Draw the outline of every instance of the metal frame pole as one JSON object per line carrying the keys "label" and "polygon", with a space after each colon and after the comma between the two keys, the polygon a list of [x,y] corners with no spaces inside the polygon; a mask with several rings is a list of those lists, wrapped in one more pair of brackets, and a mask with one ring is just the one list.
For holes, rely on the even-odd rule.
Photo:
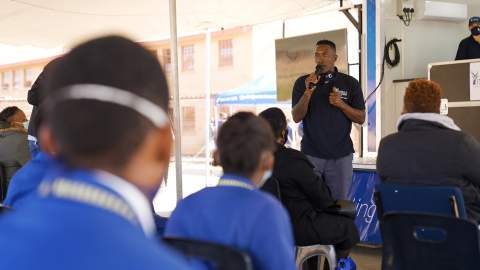
{"label": "metal frame pole", "polygon": [[210,124],[211,112],[210,108],[211,100],[211,30],[207,29],[205,37],[205,54],[206,58],[205,65],[205,119],[206,123],[205,128],[206,126],[205,139],[206,143],[205,150],[205,176],[206,182],[205,186],[208,186],[208,182],[210,174]]}
{"label": "metal frame pole", "polygon": [[170,43],[172,54],[171,53],[172,65],[172,79],[174,119],[175,152],[176,180],[176,189],[177,201],[181,200],[183,197],[182,168],[181,143],[181,129],[180,122],[181,118],[180,113],[179,80],[178,75],[178,60],[177,37],[177,27],[176,4],[176,0],[169,0],[170,28]]}

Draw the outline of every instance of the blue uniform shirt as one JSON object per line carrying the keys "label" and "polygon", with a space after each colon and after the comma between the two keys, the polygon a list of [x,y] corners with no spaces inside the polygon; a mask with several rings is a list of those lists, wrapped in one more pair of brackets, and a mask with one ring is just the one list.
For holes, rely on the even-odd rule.
{"label": "blue uniform shirt", "polygon": [[[144,218],[151,218],[149,201],[141,196],[141,192],[130,184],[112,176],[108,179],[100,177],[100,174],[81,170],[55,170],[55,172],[50,171],[39,187],[39,195],[23,206],[0,217],[0,242],[3,246],[1,259],[2,269],[30,270],[34,269],[65,270],[99,270],[110,269],[123,270],[140,269],[144,270],[173,269],[179,270],[190,269],[182,257],[157,239],[144,228]],[[132,198],[131,193],[137,194],[133,197],[136,204],[131,203]],[[113,187],[120,186],[118,190]]]}
{"label": "blue uniform shirt", "polygon": [[36,196],[37,187],[44,178],[47,172],[56,162],[54,159],[44,152],[39,152],[34,158],[24,165],[12,178],[9,184],[7,195],[3,203],[4,204],[16,208],[20,207],[26,201],[30,198]]}
{"label": "blue uniform shirt", "polygon": [[294,243],[290,221],[287,213],[279,201],[271,196],[256,189],[251,181],[241,177],[230,175],[224,175],[221,179],[218,186],[206,188],[180,201],[167,223],[164,236],[188,238],[213,242],[235,247],[249,254],[252,260],[255,270],[295,270],[294,251]]}
{"label": "blue uniform shirt", "polygon": [[[350,136],[352,121],[338,108],[329,103],[329,96],[334,85],[339,90],[343,101],[355,109],[364,110],[365,106],[362,92],[358,81],[354,78],[348,75],[339,72],[335,69],[333,80],[321,80],[314,91],[311,97],[307,112],[303,120],[303,136],[301,144],[301,149],[304,154],[324,159],[335,159],[344,157],[354,152],[353,145]],[[296,105],[303,95],[306,88],[305,81],[308,75],[304,75],[297,79],[294,85],[292,93],[292,107]]]}

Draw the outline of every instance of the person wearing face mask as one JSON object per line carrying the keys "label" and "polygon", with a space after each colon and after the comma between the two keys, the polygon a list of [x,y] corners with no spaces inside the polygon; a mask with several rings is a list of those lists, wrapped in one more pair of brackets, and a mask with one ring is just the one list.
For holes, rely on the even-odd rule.
{"label": "person wearing face mask", "polygon": [[347,199],[348,192],[351,185],[353,172],[352,163],[354,149],[350,135],[352,123],[363,124],[365,120],[365,106],[362,91],[358,81],[349,75],[339,72],[335,66],[338,57],[336,53],[336,45],[330,40],[321,40],[316,43],[315,54],[316,72],[299,77],[295,82],[292,92],[292,114],[294,122],[303,122],[303,137],[301,143],[301,150],[309,159],[315,167],[315,171],[319,176],[324,178],[332,193],[333,199]]}
{"label": "person wearing face mask", "polygon": [[27,136],[27,131],[25,127],[29,125],[24,112],[16,106],[12,106],[6,108],[0,112],[0,161],[5,168],[6,174],[6,181],[2,183],[0,196],[2,200],[4,199],[6,194],[11,177],[24,165],[31,159],[31,155],[28,149]]}
{"label": "person wearing face mask", "polygon": [[262,119],[249,112],[239,112],[230,117],[220,128],[217,139],[217,148],[215,157],[222,168],[224,173],[217,186],[206,188],[185,198],[178,204],[167,223],[165,235],[169,237],[180,237],[208,241],[235,247],[249,254],[255,270],[295,270],[294,245],[291,226],[287,212],[283,207],[280,202],[270,195],[258,190],[270,176],[274,161],[273,152],[275,148],[273,135],[267,123]]}
{"label": "person wearing face mask", "polygon": [[458,48],[455,60],[463,60],[480,58],[480,16],[474,16],[469,19],[469,23],[468,25],[471,35],[460,42]]}
{"label": "person wearing face mask", "polygon": [[[32,198],[36,197],[36,192],[39,185],[46,175],[46,174],[52,167],[57,166],[58,160],[54,158],[55,154],[53,149],[49,149],[44,147],[39,147],[38,153],[20,169],[15,174],[11,179],[9,183],[7,193],[5,199],[3,200],[3,204],[13,209],[20,208]],[[32,124],[38,127],[47,126],[40,108],[37,112]]]}
{"label": "person wearing face mask", "polygon": [[56,64],[46,83],[51,92],[42,106],[47,125],[41,126],[38,132],[40,145],[54,153],[63,164],[49,169],[38,189],[37,196],[29,202],[0,217],[0,242],[6,247],[2,252],[2,267],[21,270],[32,269],[90,269],[94,270],[107,269],[191,269],[184,259],[157,238],[149,198],[160,186],[169,163],[172,138],[168,116],[169,96],[167,81],[158,61],[149,51],[129,39],[116,36],[106,36],[88,41],[75,47]]}
{"label": "person wearing face mask", "polygon": [[9,183],[7,193],[2,203],[14,209],[21,207],[23,204],[28,203],[29,199],[35,197],[38,186],[43,179],[50,168],[57,165],[55,164],[59,161],[54,158],[55,154],[52,149],[47,149],[38,145],[36,132],[41,126],[46,125],[41,108],[39,99],[45,99],[48,93],[43,85],[46,75],[51,68],[59,60],[53,60],[46,66],[33,85],[28,95],[28,101],[33,107],[32,113],[29,121],[24,123],[25,127],[28,131],[28,146],[32,159],[26,163],[23,167],[16,172]]}
{"label": "person wearing face mask", "polygon": [[272,178],[277,180],[280,190],[282,202],[289,212],[294,230],[295,241],[297,245],[302,246],[320,244],[331,244],[335,246],[337,259],[348,259],[349,251],[359,240],[359,235],[353,219],[329,210],[336,208],[336,200],[332,197],[328,187],[322,178],[315,174],[314,167],[305,155],[299,151],[285,147],[287,132],[287,122],[284,114],[280,108],[270,108],[261,112],[259,116],[267,121],[270,125],[274,134],[276,143],[275,161]]}
{"label": "person wearing face mask", "polygon": [[15,106],[11,106],[6,108],[0,112],[0,125],[2,125],[2,128],[9,127],[24,128],[28,127],[28,121],[24,112],[19,108]]}

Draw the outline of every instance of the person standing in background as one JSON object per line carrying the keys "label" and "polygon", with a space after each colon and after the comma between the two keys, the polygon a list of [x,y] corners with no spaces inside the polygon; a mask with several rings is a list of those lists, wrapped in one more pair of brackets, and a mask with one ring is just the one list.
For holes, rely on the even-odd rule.
{"label": "person standing in background", "polygon": [[471,34],[470,36],[462,40],[459,44],[455,60],[460,60],[473,59],[480,58],[480,16],[474,16],[469,19],[469,27]]}

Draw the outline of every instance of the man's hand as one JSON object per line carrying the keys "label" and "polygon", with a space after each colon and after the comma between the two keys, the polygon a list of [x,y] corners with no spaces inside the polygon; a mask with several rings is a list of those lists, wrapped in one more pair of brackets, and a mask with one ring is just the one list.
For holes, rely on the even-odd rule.
{"label": "man's hand", "polygon": [[473,36],[474,40],[478,43],[480,44],[480,35],[475,35],[477,36]]}
{"label": "man's hand", "polygon": [[338,90],[337,88],[333,87],[333,90],[330,94],[329,99],[329,103],[334,106],[341,109],[345,104],[345,103],[341,98],[341,94]]}
{"label": "man's hand", "polygon": [[311,87],[311,84],[315,84],[318,83],[318,78],[316,74],[315,73],[311,73],[306,79],[305,81],[305,85],[307,90],[310,90],[310,95],[312,91],[313,93],[314,87]]}

